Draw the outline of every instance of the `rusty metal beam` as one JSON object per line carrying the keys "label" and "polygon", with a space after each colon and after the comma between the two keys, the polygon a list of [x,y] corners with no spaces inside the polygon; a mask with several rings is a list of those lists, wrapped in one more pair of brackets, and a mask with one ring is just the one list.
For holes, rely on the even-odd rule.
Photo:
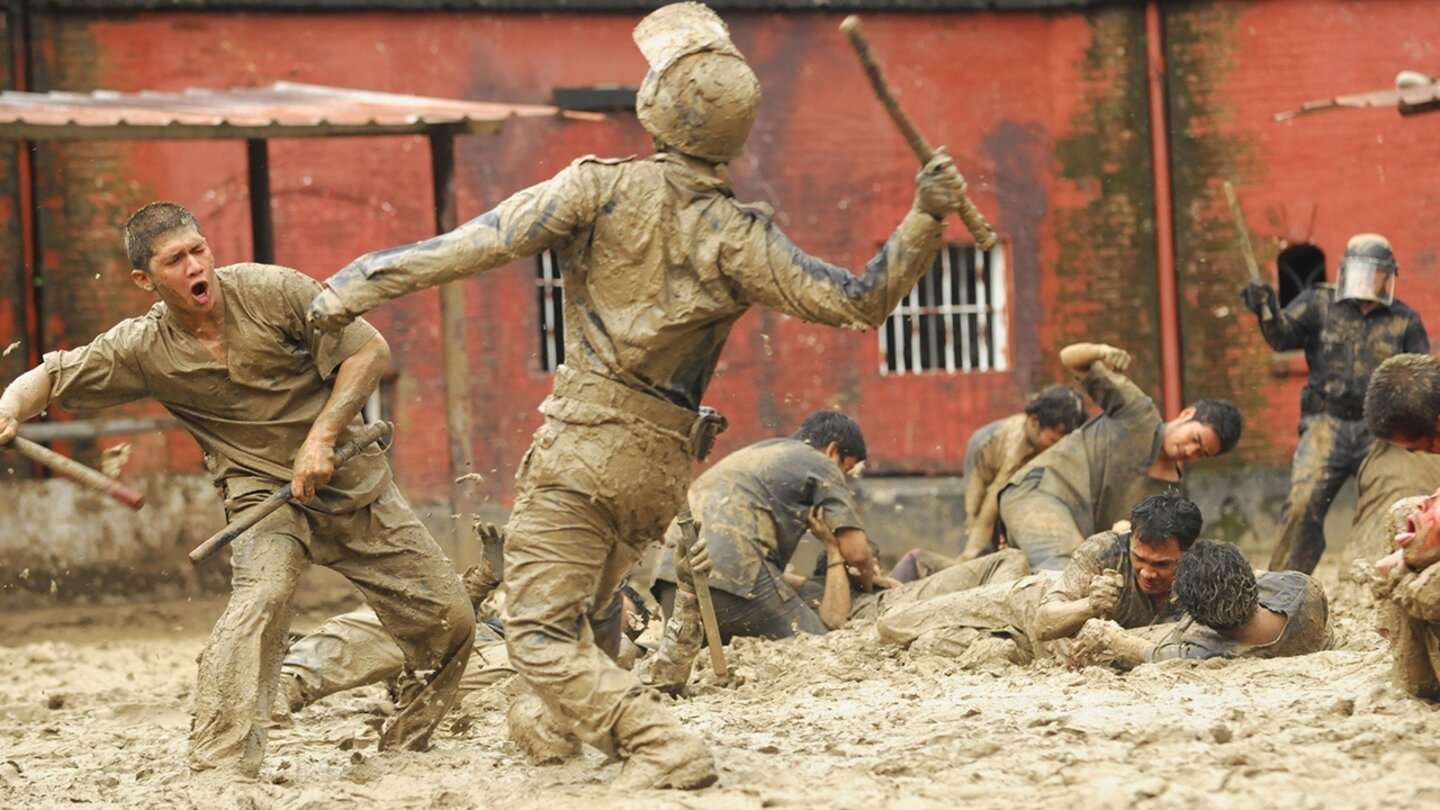
{"label": "rusty metal beam", "polygon": [[275,263],[275,246],[272,213],[267,141],[262,139],[246,140],[247,171],[253,259],[257,263],[271,264]]}

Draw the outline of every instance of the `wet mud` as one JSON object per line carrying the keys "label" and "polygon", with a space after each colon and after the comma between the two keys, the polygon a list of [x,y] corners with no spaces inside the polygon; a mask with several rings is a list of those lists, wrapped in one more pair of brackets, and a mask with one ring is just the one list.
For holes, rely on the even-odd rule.
{"label": "wet mud", "polygon": [[[1432,741],[1437,705],[1410,697],[1392,684],[1390,653],[1373,630],[1373,607],[1344,590],[1332,600],[1337,648],[1294,659],[1143,665],[1125,676],[1095,667],[1074,673],[1049,662],[1020,668],[995,657],[966,670],[958,660],[877,646],[873,625],[781,642],[738,640],[727,649],[734,684],[717,685],[702,655],[689,697],[667,705],[713,749],[721,772],[718,785],[695,793],[624,795],[608,788],[621,768],[593,750],[559,765],[532,767],[509,737],[505,715],[511,696],[503,684],[470,692],[441,724],[429,753],[376,752],[378,728],[394,711],[381,685],[330,697],[295,714],[293,726],[274,728],[258,780],[189,776],[184,757],[194,693],[195,659],[222,600],[85,613],[57,610],[0,617],[12,675],[0,687],[0,805],[7,807],[479,808],[628,807],[1047,807],[1412,807],[1440,803],[1440,758]],[[1328,590],[1336,595],[1334,567],[1320,571]],[[313,612],[297,624],[304,630],[327,615]]]}

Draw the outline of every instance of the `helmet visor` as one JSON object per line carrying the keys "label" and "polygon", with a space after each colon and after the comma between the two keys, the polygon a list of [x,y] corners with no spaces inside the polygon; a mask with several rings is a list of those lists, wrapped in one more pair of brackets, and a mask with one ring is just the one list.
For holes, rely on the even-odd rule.
{"label": "helmet visor", "polygon": [[1389,264],[1366,258],[1350,256],[1343,259],[1340,265],[1335,296],[1336,300],[1351,300],[1375,302],[1388,305],[1394,301],[1395,268]]}

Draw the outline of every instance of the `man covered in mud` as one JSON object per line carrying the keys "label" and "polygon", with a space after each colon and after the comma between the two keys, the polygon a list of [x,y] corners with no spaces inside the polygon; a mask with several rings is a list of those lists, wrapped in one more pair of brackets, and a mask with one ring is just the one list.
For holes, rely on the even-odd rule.
{"label": "man covered in mud", "polygon": [[1309,287],[1281,311],[1273,287],[1254,281],[1241,292],[1245,306],[1257,315],[1264,340],[1276,351],[1304,349],[1309,371],[1306,388],[1302,389],[1300,439],[1292,462],[1291,489],[1284,506],[1279,534],[1269,565],[1271,570],[1313,571],[1325,548],[1324,519],[1334,498],[1347,478],[1356,473],[1371,447],[1372,437],[1363,420],[1364,391],[1371,375],[1382,361],[1402,352],[1429,352],[1429,338],[1418,314],[1393,296],[1398,267],[1389,241],[1377,234],[1358,234],[1349,240],[1339,267],[1336,287]]}
{"label": "man covered in mud", "polygon": [[1403,530],[1393,538],[1399,549],[1376,563],[1372,591],[1382,607],[1382,627],[1391,644],[1393,666],[1392,671],[1395,682],[1410,694],[1430,700],[1440,700],[1440,488],[1414,507],[1407,518]]}
{"label": "man covered in mud", "polygon": [[1176,567],[1173,589],[1175,603],[1187,616],[1157,640],[1126,630],[1113,620],[1089,619],[1082,628],[1070,653],[1071,665],[1108,664],[1127,671],[1141,663],[1175,659],[1243,658],[1273,658],[1303,655],[1328,649],[1332,641],[1327,597],[1319,581],[1298,571],[1262,572],[1258,576],[1239,549],[1227,543],[1199,539],[1180,559]]}
{"label": "man covered in mud", "polygon": [[511,663],[544,704],[512,706],[512,734],[568,733],[627,760],[617,786],[697,788],[717,779],[712,757],[698,736],[682,728],[655,695],[610,660],[616,638],[593,639],[584,616],[614,599],[616,586],[646,545],[661,537],[682,503],[697,439],[707,426],[697,413],[731,327],[753,304],[763,304],[811,322],[861,329],[876,328],[932,263],[939,249],[945,217],[961,208],[964,185],[943,153],[921,170],[912,207],[861,276],[809,256],[792,244],[763,209],[735,202],[725,165],[740,154],[756,114],[760,86],[719,18],[702,4],[681,2],[655,11],[636,28],[635,41],[651,66],[637,95],[637,116],[656,141],[657,153],[642,160],[582,158],[549,180],[522,191],[448,235],[363,256],[333,276],[312,309],[317,322],[333,329],[388,299],[483,272],[548,249],[559,257],[565,289],[567,363],[556,371],[553,393],[540,408],[546,418],[518,470],[515,507],[508,528],[506,630]]}
{"label": "man covered in mud", "polygon": [[[707,575],[722,640],[738,635],[778,639],[801,633],[822,634],[844,623],[850,605],[837,603],[840,594],[831,594],[818,610],[796,595],[797,580],[786,577],[785,570],[809,526],[812,509],[825,531],[826,560],[830,570],[843,569],[848,559],[864,573],[866,589],[870,584],[870,552],[864,524],[846,478],[868,455],[861,426],[852,418],[838,411],[817,411],[811,414],[791,438],[768,439],[732,453],[699,476],[689,487],[690,509],[699,527],[699,539],[690,553]],[[699,623],[698,605],[679,550],[680,526],[672,522],[667,534],[654,590],[667,618],[678,615],[682,623]],[[841,575],[832,591],[849,592],[848,581]]]}
{"label": "man covered in mud", "polygon": [[147,398],[157,400],[182,422],[198,442],[231,519],[289,482],[297,500],[271,514],[233,544],[231,599],[201,654],[189,753],[193,770],[233,769],[252,777],[259,771],[266,739],[263,725],[276,686],[296,582],[307,563],[320,563],[346,576],[359,588],[403,652],[402,706],[380,736],[381,749],[421,749],[451,702],[471,649],[474,619],[455,571],[398,491],[382,451],[372,446],[337,471],[333,451],[363,426],[358,413],[389,363],[389,346],[367,322],[360,320],[325,336],[311,329],[306,313],[321,285],[292,269],[258,263],[219,267],[194,215],[175,203],[157,202],[138,210],[125,225],[124,238],[134,283],[160,299],[146,315],[123,321],[84,347],[45,354],[44,363],[19,377],[0,397],[0,444],[14,437],[18,423],[39,414],[51,400],[74,410],[99,409]]}
{"label": "man covered in mud", "polygon": [[985,648],[985,655],[995,655],[1023,664],[1052,652],[1050,642],[1073,637],[1088,619],[1107,618],[1126,628],[1142,628],[1179,620],[1180,613],[1170,594],[1177,563],[1196,540],[1203,524],[1199,509],[1187,499],[1170,493],[1146,497],[1131,511],[1129,531],[1098,533],[1084,542],[1061,572],[1041,571],[1018,580],[940,596],[900,608],[880,617],[878,625],[880,641],[965,659],[976,644]]}
{"label": "man covered in mud", "polygon": [[1103,411],[1015,473],[1000,493],[1000,515],[1007,542],[1025,552],[1034,569],[1061,569],[1086,537],[1111,527],[1147,496],[1179,487],[1185,462],[1217,456],[1231,450],[1241,437],[1242,417],[1235,406],[1227,400],[1205,399],[1181,411],[1172,421],[1165,422],[1153,401],[1122,373],[1132,361],[1128,352],[1105,344],[1079,343],[1063,348],[1060,361],[1079,378],[1088,395]]}
{"label": "man covered in mud", "polygon": [[[1085,417],[1085,407],[1080,394],[1068,385],[1053,385],[1029,399],[1022,412],[988,423],[976,431],[968,441],[963,475],[965,483],[965,542],[958,560],[972,560],[1001,546],[997,528],[999,492],[1017,470],[1078,427]],[[956,559],[921,549],[915,549],[903,556],[889,575],[898,582],[907,583],[926,577],[955,563]]]}

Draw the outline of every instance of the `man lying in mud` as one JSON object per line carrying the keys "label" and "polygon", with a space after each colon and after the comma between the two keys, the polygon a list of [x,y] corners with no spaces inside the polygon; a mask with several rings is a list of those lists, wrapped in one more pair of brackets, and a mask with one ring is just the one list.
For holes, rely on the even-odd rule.
{"label": "man lying in mud", "polygon": [[1440,489],[1416,505],[1407,518],[1403,530],[1393,538],[1398,550],[1376,563],[1372,591],[1381,605],[1381,625],[1391,644],[1393,679],[1411,695],[1431,700],[1440,700],[1440,572],[1440,505]]}
{"label": "man lying in mud", "polygon": [[[1021,412],[984,425],[971,436],[967,444],[963,476],[965,483],[965,542],[958,560],[971,560],[1002,547],[997,527],[1000,490],[1016,471],[1078,427],[1085,418],[1085,406],[1080,394],[1068,385],[1053,385],[1032,397]],[[889,575],[903,584],[924,578],[955,563],[958,559],[917,548],[903,556]]]}
{"label": "man lying in mud", "polygon": [[945,218],[963,205],[964,183],[944,152],[921,170],[911,208],[861,276],[802,253],[761,208],[734,201],[726,165],[740,155],[755,117],[760,86],[717,15],[699,3],[678,3],[661,8],[641,21],[633,37],[651,66],[637,94],[637,116],[654,138],[657,153],[643,160],[582,158],[551,179],[516,194],[455,231],[415,245],[386,249],[361,257],[333,276],[311,308],[316,323],[333,330],[388,299],[481,273],[549,249],[559,258],[565,290],[566,364],[557,370],[553,392],[540,409],[546,418],[517,472],[515,507],[508,527],[506,629],[511,663],[544,704],[513,707],[512,735],[534,729],[573,735],[626,760],[617,788],[699,788],[717,779],[712,756],[698,736],[682,728],[654,694],[611,660],[619,638],[592,639],[585,616],[614,598],[617,585],[647,545],[662,536],[681,505],[704,422],[698,411],[731,327],[755,302],[813,322],[858,329],[877,328],[929,267],[938,253]]}
{"label": "man lying in mud", "polygon": [[1242,415],[1230,401],[1214,399],[1200,400],[1166,423],[1152,400],[1122,374],[1132,360],[1126,351],[1104,344],[1079,343],[1064,347],[1059,358],[1079,378],[1087,394],[1104,410],[1012,475],[999,497],[1000,516],[1007,542],[1024,551],[1035,569],[1061,569],[1087,536],[1110,528],[1146,496],[1178,488],[1185,463],[1226,453],[1240,440]]}
{"label": "man lying in mud", "polygon": [[1126,630],[1111,620],[1089,619],[1082,628],[1069,654],[1071,666],[1106,664],[1127,670],[1146,662],[1181,659],[1238,658],[1273,658],[1303,655],[1328,649],[1332,641],[1327,597],[1318,580],[1298,571],[1262,572],[1258,575],[1239,549],[1230,544],[1200,539],[1178,560],[1173,588],[1175,604],[1187,615],[1158,639]]}
{"label": "man lying in mud", "polygon": [[1130,513],[1130,529],[1124,532],[1106,531],[1092,536],[1079,547],[1062,572],[1041,571],[1010,583],[992,584],[915,603],[881,616],[877,626],[882,643],[909,645],[915,650],[957,657],[968,663],[998,658],[1022,664],[1055,652],[1052,642],[1073,637],[1088,619],[1108,618],[1124,628],[1142,628],[1179,620],[1181,613],[1171,594],[1177,564],[1198,537],[1203,522],[1197,506],[1181,496],[1163,494],[1146,497]]}
{"label": "man lying in mud", "polygon": [[380,737],[380,748],[422,748],[451,702],[471,649],[474,619],[455,571],[394,485],[383,451],[373,445],[337,471],[333,451],[361,428],[360,407],[376,388],[391,356],[385,340],[363,319],[325,336],[312,330],[305,314],[321,285],[292,269],[258,263],[219,267],[194,215],[175,203],[157,202],[136,211],[123,228],[133,283],[160,299],[146,315],[123,321],[84,347],[45,354],[44,363],[21,376],[0,397],[0,444],[14,437],[18,423],[39,414],[51,400],[72,409],[93,410],[148,398],[162,403],[198,441],[231,520],[288,482],[297,496],[233,543],[231,598],[200,657],[188,762],[194,770],[234,769],[253,778],[260,768],[266,737],[263,725],[276,685],[296,580],[311,561],[345,575],[360,589],[403,651],[402,706]]}

